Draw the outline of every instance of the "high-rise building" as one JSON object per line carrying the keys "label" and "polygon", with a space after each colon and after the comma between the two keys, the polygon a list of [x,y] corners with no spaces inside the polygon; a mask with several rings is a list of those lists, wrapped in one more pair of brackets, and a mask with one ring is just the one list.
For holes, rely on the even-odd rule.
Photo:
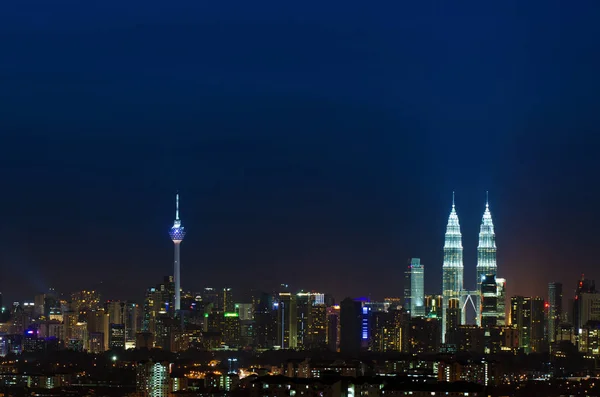
{"label": "high-rise building", "polygon": [[453,192],[453,199],[451,212],[449,216],[445,237],[444,252],[442,293],[443,297],[442,322],[442,337],[445,338],[447,322],[446,315],[448,307],[448,302],[452,299],[460,299],[464,288],[463,281],[463,256],[462,237],[460,229],[459,219],[457,215]]}
{"label": "high-rise building", "polygon": [[222,306],[220,296],[220,292],[218,289],[211,287],[205,287],[202,292],[201,297],[205,313],[209,313],[215,310],[221,310],[220,307]]}
{"label": "high-rise building", "polygon": [[169,234],[174,244],[174,314],[177,314],[180,310],[181,297],[180,258],[180,245],[184,238],[186,233],[179,217],[179,195],[177,192],[176,199],[176,217],[172,228],[170,229]]}
{"label": "high-rise building", "polygon": [[169,395],[170,364],[167,362],[154,362],[150,361],[143,363],[138,363],[136,370],[136,389],[139,394],[145,397],[168,397]]}
{"label": "high-rise building", "polygon": [[531,300],[531,331],[530,338],[531,352],[537,353],[547,352],[547,345],[545,337],[545,310],[546,308],[544,299],[540,297],[533,297]]}
{"label": "high-rise building", "polygon": [[[480,227],[476,273],[476,278],[477,286],[476,291],[480,293],[482,282],[487,275],[497,275],[496,251],[495,234],[491,214],[489,208],[489,201],[486,199],[485,209]],[[476,317],[477,325],[481,326],[482,322],[481,307],[480,305],[475,308],[479,309]]]}
{"label": "high-rise building", "polygon": [[240,334],[240,322],[238,313],[232,312],[224,312],[223,331],[223,340],[225,344],[231,347],[234,346],[239,347],[241,335]]}
{"label": "high-rise building", "polygon": [[411,352],[416,354],[423,353],[437,353],[439,350],[441,337],[440,332],[439,319],[433,318],[423,318],[413,317],[410,321],[410,338]]}
{"label": "high-rise building", "polygon": [[297,330],[297,319],[296,296],[288,292],[280,292],[279,296],[277,322],[277,342],[281,349],[295,349],[297,346],[297,339],[298,335]]}
{"label": "high-rise building", "polygon": [[251,303],[236,303],[235,306],[235,312],[239,314],[240,321],[254,320],[254,311],[253,304]]}
{"label": "high-rise building", "polygon": [[362,309],[363,307],[362,303],[351,298],[345,298],[340,304],[340,353],[348,355],[357,355],[361,350],[362,341],[363,313]]}
{"label": "high-rise building", "polygon": [[105,304],[105,311],[109,316],[109,323],[116,324],[124,324],[125,312],[125,303],[121,301],[107,301]]}
{"label": "high-rise building", "polygon": [[219,300],[220,300],[219,304],[217,308],[219,311],[226,312],[233,312],[235,309],[235,304],[233,298],[232,289],[228,287],[222,288],[222,292]]}
{"label": "high-rise building", "polygon": [[274,309],[273,299],[271,295],[267,293],[262,293],[258,299],[255,310],[254,315],[256,331],[255,332],[255,343],[260,348],[271,348],[276,345],[277,335],[277,313]]}
{"label": "high-rise building", "polygon": [[548,340],[551,343],[555,342],[557,330],[559,325],[561,321],[562,311],[562,283],[552,282],[548,286],[548,316],[547,320],[548,322],[547,326]]}
{"label": "high-rise building", "polygon": [[329,350],[335,352],[339,351],[340,337],[340,305],[334,305],[327,308],[327,345]]}
{"label": "high-rise building", "polygon": [[308,333],[308,320],[311,306],[310,297],[310,293],[306,292],[300,292],[296,294],[296,299],[297,339],[297,348],[305,348],[306,340]]}
{"label": "high-rise building", "polygon": [[461,319],[462,315],[461,311],[460,300],[459,298],[451,298],[448,303],[444,318],[443,319],[444,322],[443,327],[446,333],[441,337],[445,339],[445,343],[452,344],[457,344],[456,334],[461,323]]}
{"label": "high-rise building", "polygon": [[576,326],[578,330],[584,329],[588,322],[600,322],[600,293],[587,293],[585,292],[578,295],[578,299],[577,300],[579,308],[578,323]]}
{"label": "high-rise building", "polygon": [[581,306],[582,304],[581,299],[583,294],[595,294],[597,293],[594,280],[586,279],[583,274],[581,278],[578,282],[577,287],[575,293],[575,298],[573,302],[573,309],[572,307],[573,319],[574,331],[576,335],[578,334],[580,329],[582,329],[585,324],[586,320],[581,317],[585,317],[584,313]]}
{"label": "high-rise building", "polygon": [[139,304],[131,302],[125,302],[124,313],[124,321],[126,336],[126,342],[130,342],[133,346],[135,344],[136,334],[140,331],[141,321],[141,315],[140,308]]}
{"label": "high-rise building", "polygon": [[125,328],[124,324],[112,324],[112,322],[109,326],[109,349],[125,349]]}
{"label": "high-rise building", "polygon": [[490,274],[488,275],[484,275],[480,285],[480,297],[481,297],[479,306],[481,315],[481,322],[480,326],[488,328],[496,326],[498,318],[498,305],[497,282],[494,274]]}
{"label": "high-rise building", "polygon": [[547,347],[544,330],[545,326],[545,303],[543,298],[534,297],[515,296],[511,298],[511,321],[512,327],[518,329],[519,348],[526,353],[538,353],[545,352]]}
{"label": "high-rise building", "polygon": [[164,282],[148,289],[145,296],[142,321],[141,322],[142,332],[147,332],[156,333],[156,325],[159,314],[162,318],[166,314],[172,314],[173,310],[174,284],[172,276],[164,277]]}
{"label": "high-rise building", "polygon": [[411,267],[410,262],[404,272],[404,282],[403,301],[402,305],[403,307],[406,311],[410,311],[411,305]]}
{"label": "high-rise building", "polygon": [[[93,310],[97,310],[100,306],[100,295],[98,292],[91,290],[83,290],[71,294],[71,307],[73,311],[77,312]],[[43,299],[36,298],[36,300],[39,299],[39,302],[36,301],[36,306],[42,304],[42,313],[43,311]]]}
{"label": "high-rise building", "polygon": [[327,338],[327,308],[325,304],[320,304],[314,303],[310,308],[308,320],[308,331],[306,339],[305,348],[321,348],[326,346]]}
{"label": "high-rise building", "polygon": [[410,314],[414,317],[421,317],[425,316],[425,305],[424,282],[424,268],[419,258],[412,258],[409,263],[409,267],[407,273],[410,279]]}
{"label": "high-rise building", "polygon": [[497,326],[506,326],[506,279],[502,278],[496,278],[497,290]]}

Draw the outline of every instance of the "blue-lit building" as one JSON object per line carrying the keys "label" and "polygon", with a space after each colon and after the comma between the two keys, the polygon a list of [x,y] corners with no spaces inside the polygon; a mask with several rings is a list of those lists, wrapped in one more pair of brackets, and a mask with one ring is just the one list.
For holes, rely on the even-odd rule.
{"label": "blue-lit building", "polygon": [[405,296],[409,297],[406,307],[412,316],[417,317],[422,317],[426,315],[424,281],[424,267],[420,262],[420,258],[411,258],[406,273],[406,284]]}

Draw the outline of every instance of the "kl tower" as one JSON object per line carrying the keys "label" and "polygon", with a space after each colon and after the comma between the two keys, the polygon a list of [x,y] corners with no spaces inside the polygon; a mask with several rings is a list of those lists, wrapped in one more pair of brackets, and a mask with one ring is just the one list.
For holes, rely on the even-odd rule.
{"label": "kl tower", "polygon": [[180,245],[185,236],[185,231],[183,226],[181,226],[181,221],[179,217],[179,195],[177,192],[176,197],[176,217],[172,228],[170,229],[169,234],[174,244],[174,287],[175,291],[174,304],[174,315],[178,314],[180,310],[180,292],[181,288],[180,283]]}

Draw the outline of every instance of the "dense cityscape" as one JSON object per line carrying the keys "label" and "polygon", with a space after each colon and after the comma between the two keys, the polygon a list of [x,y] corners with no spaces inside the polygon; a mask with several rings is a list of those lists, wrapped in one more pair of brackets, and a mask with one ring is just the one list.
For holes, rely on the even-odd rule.
{"label": "dense cityscape", "polygon": [[168,233],[174,244],[173,275],[157,276],[157,284],[148,288],[140,302],[110,300],[95,291],[42,291],[30,300],[12,302],[0,294],[0,394],[55,396],[64,395],[165,396],[173,395],[278,397],[283,396],[378,397],[451,395],[456,396],[587,395],[598,390],[595,382],[600,372],[600,295],[593,280],[575,277],[564,289],[561,282],[549,282],[547,296],[506,296],[506,279],[499,277],[496,255],[496,236],[488,197],[485,202],[481,221],[476,268],[476,283],[471,290],[463,284],[463,245],[458,211],[453,193],[443,249],[442,293],[425,293],[426,265],[417,258],[408,259],[403,286],[399,286],[398,294],[376,302],[366,297],[345,297],[338,301],[325,291],[295,290],[283,283],[269,291],[254,290],[234,291],[226,285],[206,287],[190,292],[181,258],[185,231],[179,211],[179,193],[175,199],[175,221]]}

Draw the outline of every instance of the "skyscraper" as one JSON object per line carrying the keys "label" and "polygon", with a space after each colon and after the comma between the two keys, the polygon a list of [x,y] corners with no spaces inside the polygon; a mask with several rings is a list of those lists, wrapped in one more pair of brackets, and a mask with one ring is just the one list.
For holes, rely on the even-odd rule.
{"label": "skyscraper", "polygon": [[409,263],[409,267],[407,271],[407,277],[410,284],[410,303],[409,308],[411,316],[416,317],[420,316],[421,317],[425,316],[425,305],[424,282],[424,267],[420,263],[420,258],[412,258]]}
{"label": "skyscraper", "polygon": [[582,276],[578,283],[575,293],[575,298],[573,304],[572,312],[574,329],[576,336],[579,332],[579,329],[582,329],[586,322],[581,319],[583,318],[585,313],[582,311],[581,304],[582,299],[582,294],[595,294],[597,293],[595,285],[595,281],[590,279],[585,279],[585,277],[582,273]]}
{"label": "skyscraper", "polygon": [[497,290],[497,326],[506,326],[506,308],[505,310],[506,302],[506,280],[503,278],[496,278]]}
{"label": "skyscraper", "polygon": [[[477,286],[476,291],[480,292],[482,282],[486,276],[491,275],[497,276],[496,248],[494,228],[491,215],[489,208],[489,203],[487,199],[486,200],[485,210],[482,219],[479,236],[478,252],[476,272],[477,272],[476,278]],[[479,305],[475,307],[478,311],[477,316],[477,325],[481,326],[481,306]]]}
{"label": "skyscraper", "polygon": [[340,351],[342,354],[356,356],[361,350],[363,320],[362,309],[362,302],[349,298],[345,298],[340,304]]}
{"label": "skyscraper", "polygon": [[547,321],[548,339],[551,344],[556,340],[556,335],[558,327],[561,321],[562,311],[562,283],[552,282],[548,284],[548,316]]}
{"label": "skyscraper", "polygon": [[494,274],[493,274],[483,276],[483,280],[481,282],[480,297],[481,297],[479,306],[481,315],[481,327],[492,327],[497,325],[498,315],[498,295],[496,278]]}
{"label": "skyscraper", "polygon": [[545,302],[543,298],[539,297],[531,297],[531,329],[530,340],[531,352],[536,353],[541,353],[547,351],[547,345],[544,332],[545,324],[544,325],[545,311]]}
{"label": "skyscraper", "polygon": [[531,353],[531,325],[532,327],[531,318],[531,297],[517,296],[513,296],[511,299],[511,321],[512,327],[518,329],[518,347],[526,353]]}
{"label": "skyscraper", "polygon": [[184,228],[181,224],[181,221],[179,217],[179,195],[177,192],[176,197],[176,215],[173,227],[170,230],[169,234],[174,244],[174,286],[175,290],[174,301],[174,315],[180,311],[180,292],[181,288],[180,283],[180,245],[185,236],[185,232]]}
{"label": "skyscraper", "polygon": [[460,299],[463,288],[463,255],[462,238],[459,221],[456,211],[454,197],[454,192],[451,212],[449,216],[445,237],[443,269],[443,289],[442,293],[443,297],[442,324],[442,337],[445,338],[447,321],[446,320],[446,313],[450,299]]}
{"label": "skyscraper", "polygon": [[288,292],[280,292],[279,297],[277,319],[277,341],[279,346],[283,349],[296,349],[298,340],[296,296]]}

